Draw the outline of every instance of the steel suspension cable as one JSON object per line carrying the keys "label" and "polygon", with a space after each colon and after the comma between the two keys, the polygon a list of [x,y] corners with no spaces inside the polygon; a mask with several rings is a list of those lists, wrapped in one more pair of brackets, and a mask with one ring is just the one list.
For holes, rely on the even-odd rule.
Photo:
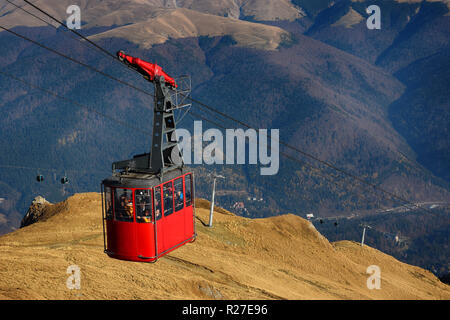
{"label": "steel suspension cable", "polygon": [[104,113],[98,111],[94,108],[87,106],[76,101],[58,94],[52,91],[33,84],[27,81],[17,77],[13,75],[0,70],[0,74],[13,79],[22,83],[32,88],[36,89],[53,96],[68,102],[84,109],[90,112],[92,112],[98,115],[108,119],[123,126],[130,128],[150,136],[153,134],[148,131],[143,130],[137,127],[126,122],[108,115]]}

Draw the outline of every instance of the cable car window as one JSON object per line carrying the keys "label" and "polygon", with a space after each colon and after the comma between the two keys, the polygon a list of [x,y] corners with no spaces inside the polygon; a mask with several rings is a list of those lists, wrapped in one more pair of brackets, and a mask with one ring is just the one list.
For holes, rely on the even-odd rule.
{"label": "cable car window", "polygon": [[115,194],[114,201],[114,205],[115,219],[119,221],[133,222],[133,205],[132,190],[116,188],[114,194]]}
{"label": "cable car window", "polygon": [[175,207],[175,211],[179,211],[179,210],[183,209],[184,205],[183,183],[183,178],[179,178],[174,181],[174,189]]}
{"label": "cable car window", "polygon": [[172,182],[169,182],[163,185],[164,209],[164,217],[173,213],[173,191]]}
{"label": "cable car window", "polygon": [[110,187],[105,187],[104,191],[105,199],[105,204],[106,220],[112,220],[113,216],[112,199],[111,192],[112,192]]}
{"label": "cable car window", "polygon": [[162,212],[161,203],[161,187],[159,186],[154,188],[154,200],[155,216],[155,220],[159,220],[161,217],[161,210]]}
{"label": "cable car window", "polygon": [[136,221],[140,223],[147,223],[152,222],[152,209],[151,194],[151,190],[135,190],[135,197],[136,217]]}
{"label": "cable car window", "polygon": [[186,206],[190,206],[192,203],[192,175],[190,174],[185,176],[185,190]]}

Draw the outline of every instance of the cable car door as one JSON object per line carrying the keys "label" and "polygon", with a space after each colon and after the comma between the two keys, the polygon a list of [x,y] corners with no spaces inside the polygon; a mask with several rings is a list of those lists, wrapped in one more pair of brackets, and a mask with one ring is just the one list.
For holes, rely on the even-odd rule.
{"label": "cable car door", "polygon": [[114,228],[113,233],[114,235],[113,252],[119,256],[130,257],[134,258],[136,251],[136,233],[134,219],[133,193],[131,189],[118,188],[114,188]]}
{"label": "cable car door", "polygon": [[164,228],[163,224],[164,222],[162,218],[162,200],[161,185],[154,188],[154,230],[156,234],[155,239],[155,249],[156,255],[161,254],[165,249],[164,242]]}
{"label": "cable car door", "polygon": [[146,259],[151,258],[155,256],[155,240],[154,225],[152,215],[152,189],[137,189],[134,191],[135,201],[136,223],[136,239],[137,243],[138,257],[142,259]]}

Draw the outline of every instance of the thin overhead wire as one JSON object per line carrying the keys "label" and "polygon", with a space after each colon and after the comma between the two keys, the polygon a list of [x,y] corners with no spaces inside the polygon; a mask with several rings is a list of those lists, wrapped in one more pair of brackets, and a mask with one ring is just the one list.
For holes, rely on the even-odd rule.
{"label": "thin overhead wire", "polygon": [[[380,191],[396,199],[413,205],[423,210],[427,210],[397,195],[363,179],[345,170],[339,168],[334,165],[300,149],[284,142],[280,140],[277,140],[280,144],[290,149],[299,153],[304,156],[345,175],[376,190]],[[188,97],[191,101],[196,103],[204,107],[209,110],[218,114],[241,125],[246,128],[255,130],[257,129],[244,122],[228,115],[218,110],[195,99]],[[271,137],[270,133],[267,133],[268,138],[272,138]]]}
{"label": "thin overhead wire", "polygon": [[9,0],[4,0],[6,1],[12,5],[28,14],[41,21],[42,22],[46,23],[46,24],[55,28],[57,27],[50,23],[38,16],[27,10],[20,6]]}
{"label": "thin overhead wire", "polygon": [[[46,11],[40,8],[34,4],[27,0],[23,0],[23,1],[31,6],[56,22],[66,30],[69,32],[74,34],[79,37],[87,43],[89,44],[103,54],[110,58],[115,62],[119,63],[122,67],[131,71],[135,72],[137,71],[133,69],[118,61],[115,55],[111,53],[83,35],[75,30],[70,28],[64,23],[53,16]],[[80,41],[80,43],[86,44],[84,42]],[[9,0],[5,0],[8,1],[9,3]],[[49,25],[53,26],[52,24]]]}
{"label": "thin overhead wire", "polygon": [[15,169],[20,169],[33,170],[37,172],[45,171],[48,172],[54,172],[52,173],[59,172],[63,172],[61,171],[67,172],[84,173],[82,174],[89,173],[99,173],[104,174],[105,172],[109,172],[109,171],[105,169],[104,171],[88,169],[84,170],[76,169],[63,169],[65,170],[59,169],[55,169],[39,167],[22,166],[18,166],[10,165],[0,164],[0,168]]}
{"label": "thin overhead wire", "polygon": [[[33,84],[29,82],[8,73],[4,72],[0,70],[0,74],[7,77],[11,78],[24,84],[30,87],[51,95],[71,103],[80,107],[110,120],[124,126],[128,127],[146,134],[147,135],[151,136],[151,132],[145,131],[138,128],[121,120],[115,118],[103,113],[99,112],[93,108],[79,103],[72,99],[67,98],[56,93],[52,91]],[[330,182],[334,184],[340,188],[343,188],[343,186],[337,182],[330,179],[328,176],[320,174],[320,171],[315,167],[307,163],[289,155],[283,152],[280,152],[281,155],[301,165],[309,167],[315,171],[320,176]],[[189,113],[198,118],[216,126],[217,127],[225,130],[226,128],[220,124],[204,117],[200,115],[193,111]],[[19,168],[28,168],[30,167],[8,166],[4,165],[0,165],[0,167]],[[366,197],[365,194],[353,192],[357,195],[361,196]]]}
{"label": "thin overhead wire", "polygon": [[27,0],[22,0],[37,10],[44,14],[50,18],[55,21],[66,29],[80,37],[105,54],[113,58],[114,59],[116,59],[115,55],[111,54],[110,52],[98,45],[94,42],[85,37],[81,34],[75,30],[67,27],[65,24],[44,10]]}
{"label": "thin overhead wire", "polygon": [[[330,174],[326,175],[321,173],[320,169],[306,162],[292,156],[284,152],[280,151],[280,155],[286,158],[303,166],[310,168],[317,175],[323,178],[329,182],[335,185],[341,189],[345,189],[348,191],[350,190],[338,182],[330,178]],[[221,129],[226,130],[226,128],[220,124],[207,118],[200,115],[193,111],[189,113],[197,118],[207,122]],[[362,197],[367,200],[368,199],[366,194],[361,192],[357,192],[352,189],[350,192],[354,194]],[[332,177],[335,178],[337,177]]]}
{"label": "thin overhead wire", "polygon": [[54,92],[48,89],[38,86],[20,78],[13,75],[0,70],[0,74],[7,77],[11,78],[24,84],[30,87],[38,90],[48,94],[75,105],[88,111],[110,120],[118,124],[132,129],[147,135],[151,136],[153,134],[149,131],[143,130],[133,125],[104,113],[100,112],[94,108],[88,106],[80,103],[74,100],[61,95]]}
{"label": "thin overhead wire", "polygon": [[[58,31],[58,27],[33,13],[23,8],[28,4],[23,5],[25,6],[20,6],[9,0],[4,0],[6,1],[17,8],[18,9],[39,20],[47,25],[52,27]],[[61,33],[64,35],[68,35],[67,36],[81,44],[87,48],[91,49],[93,47],[89,45],[90,44],[77,37],[79,36],[73,35],[67,31],[67,30],[71,31],[63,24],[65,32]],[[110,55],[105,55],[110,58]],[[128,69],[125,65],[122,64],[122,65]],[[116,60],[115,57],[114,60]],[[104,55],[103,51],[102,52]]]}
{"label": "thin overhead wire", "polygon": [[78,64],[102,75],[110,79],[120,83],[138,91],[147,95],[154,96],[154,95],[127,82],[117,78],[109,74],[95,68],[85,63],[71,57],[58,51],[44,45],[38,42],[20,34],[13,31],[5,27],[0,25],[0,29],[2,29],[16,36],[32,43],[53,53],[58,55],[66,59]]}

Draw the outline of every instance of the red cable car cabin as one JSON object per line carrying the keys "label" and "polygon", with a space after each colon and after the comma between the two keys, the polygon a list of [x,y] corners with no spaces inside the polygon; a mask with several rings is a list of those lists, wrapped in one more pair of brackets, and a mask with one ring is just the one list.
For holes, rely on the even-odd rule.
{"label": "red cable car cabin", "polygon": [[152,145],[150,153],[138,155],[129,160],[114,162],[112,166],[113,175],[102,182],[102,206],[104,242],[104,251],[112,258],[135,261],[155,262],[158,258],[187,243],[196,239],[195,224],[194,191],[194,174],[185,169],[176,136],[176,127],[174,111],[189,106],[177,103],[184,100],[177,97],[180,92],[184,98],[190,91],[190,80],[188,89],[181,89],[159,66],[128,56],[122,52],[118,52],[118,58],[129,66],[143,74],[146,79],[154,84],[155,91]]}
{"label": "red cable car cabin", "polygon": [[111,257],[127,260],[153,262],[165,254],[195,239],[194,202],[194,175],[190,172],[175,172],[178,174],[167,174],[162,182],[154,177],[150,179],[122,178],[110,178],[103,181],[103,189],[106,235],[105,252]]}

